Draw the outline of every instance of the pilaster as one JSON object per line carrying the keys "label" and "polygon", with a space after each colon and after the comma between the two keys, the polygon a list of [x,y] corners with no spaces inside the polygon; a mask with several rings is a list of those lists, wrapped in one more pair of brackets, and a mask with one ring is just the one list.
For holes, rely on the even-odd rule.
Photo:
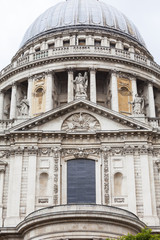
{"label": "pilaster", "polygon": [[37,152],[38,148],[36,147],[29,147],[28,150],[28,156],[29,154],[28,163],[28,174],[27,191],[27,200],[26,213],[27,215],[32,212],[35,211],[35,207],[36,191],[36,175],[37,157]]}
{"label": "pilaster", "polygon": [[143,153],[141,149],[140,157],[141,165],[142,183],[142,187],[143,203],[144,213],[143,220],[146,224],[150,226],[155,225],[155,217],[153,217],[153,207],[152,209],[153,203],[151,187],[151,183],[150,168],[150,163],[149,159],[148,152],[147,150],[144,150]]}
{"label": "pilaster", "polygon": [[6,163],[2,161],[0,161],[0,227],[4,226],[3,225],[3,216],[2,218],[3,214],[3,198],[4,184],[4,180],[5,170],[7,163]]}
{"label": "pilaster", "polygon": [[117,111],[119,111],[118,100],[118,88],[117,79],[117,75],[116,71],[112,71],[111,76],[111,81],[110,79],[111,85],[111,92],[112,96],[111,101],[111,106],[112,110],[119,112]]}
{"label": "pilaster", "polygon": [[73,69],[71,68],[66,69],[68,70],[68,102],[70,102],[74,100],[74,96],[73,83],[74,76]]}
{"label": "pilaster", "polygon": [[10,162],[9,181],[8,193],[7,212],[7,217],[5,222],[5,226],[10,227],[15,227],[20,221],[20,200],[21,190],[22,168],[23,150],[21,149],[16,148],[16,149],[11,150]]}
{"label": "pilaster", "polygon": [[10,119],[12,119],[16,118],[16,110],[17,98],[16,100],[17,92],[17,84],[16,86],[14,82],[12,86],[11,100],[10,115]]}
{"label": "pilaster", "polygon": [[134,158],[133,153],[128,153],[126,156],[127,175],[127,183],[128,187],[127,185],[128,191],[128,210],[134,213],[135,214],[137,214],[136,205],[136,190],[135,181],[134,164]]}
{"label": "pilaster", "polygon": [[96,92],[96,70],[94,68],[90,68],[90,101],[94,102],[95,104],[96,102],[96,97],[97,99]]}

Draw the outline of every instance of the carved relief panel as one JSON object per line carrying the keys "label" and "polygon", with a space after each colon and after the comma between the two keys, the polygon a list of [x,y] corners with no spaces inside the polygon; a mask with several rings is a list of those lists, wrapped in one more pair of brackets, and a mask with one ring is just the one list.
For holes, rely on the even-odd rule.
{"label": "carved relief panel", "polygon": [[40,114],[44,112],[45,112],[46,96],[46,83],[45,74],[41,74],[41,75],[34,76],[33,84],[32,95],[32,116],[35,116]]}
{"label": "carved relief panel", "polygon": [[62,130],[69,132],[73,132],[78,131],[78,132],[83,131],[93,131],[100,130],[100,124],[98,120],[94,117],[91,115],[87,113],[85,113],[79,112],[81,113],[76,113],[68,117],[64,122],[62,126]]}
{"label": "carved relief panel", "polygon": [[123,114],[127,115],[132,113],[132,107],[130,103],[131,101],[132,103],[132,85],[131,80],[123,78],[118,78],[118,94],[119,108],[119,112]]}

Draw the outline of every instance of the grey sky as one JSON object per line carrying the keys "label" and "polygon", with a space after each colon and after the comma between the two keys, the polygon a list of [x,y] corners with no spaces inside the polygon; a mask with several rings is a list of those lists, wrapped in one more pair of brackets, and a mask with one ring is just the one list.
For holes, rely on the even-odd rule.
{"label": "grey sky", "polygon": [[[27,29],[32,22],[43,12],[48,8],[63,0],[0,0],[0,28],[1,32],[0,41],[0,51],[1,55],[0,62],[0,69],[4,68],[4,67],[10,63],[11,59],[15,54],[18,49],[24,34]],[[115,7],[125,14],[127,17],[133,21],[139,30],[146,43],[148,49],[154,57],[156,62],[160,64],[160,6],[160,0],[102,0],[105,2]]]}

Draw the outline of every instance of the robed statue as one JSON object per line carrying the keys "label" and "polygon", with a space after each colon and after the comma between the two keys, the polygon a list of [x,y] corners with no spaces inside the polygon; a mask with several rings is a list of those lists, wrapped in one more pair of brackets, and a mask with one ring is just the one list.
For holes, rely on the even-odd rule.
{"label": "robed statue", "polygon": [[132,113],[135,115],[144,114],[144,98],[142,95],[141,97],[136,94],[133,102],[131,102],[132,106]]}
{"label": "robed statue", "polygon": [[88,80],[88,76],[86,71],[84,74],[84,75],[83,77],[81,73],[77,74],[79,75],[74,79],[76,80],[73,80],[75,93],[75,99],[81,98],[85,99],[87,98],[87,94]]}
{"label": "robed statue", "polygon": [[26,118],[29,114],[29,101],[28,101],[26,96],[24,96],[24,100],[23,98],[20,103],[19,102],[19,106],[18,104],[17,106],[19,110],[19,116],[24,116],[22,117],[26,116]]}

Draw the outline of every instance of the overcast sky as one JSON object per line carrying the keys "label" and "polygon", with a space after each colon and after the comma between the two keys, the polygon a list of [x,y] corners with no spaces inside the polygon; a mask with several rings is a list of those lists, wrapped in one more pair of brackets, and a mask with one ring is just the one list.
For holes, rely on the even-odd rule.
{"label": "overcast sky", "polygon": [[[31,23],[42,13],[48,8],[63,0],[0,0],[0,55],[1,53],[0,62],[0,69],[4,68],[5,66],[9,64],[12,58],[19,48],[22,39],[25,32]],[[105,2],[115,7],[125,14],[127,17],[133,21],[139,30],[141,34],[144,39],[148,49],[154,57],[156,62],[160,65],[160,0],[102,0]]]}

